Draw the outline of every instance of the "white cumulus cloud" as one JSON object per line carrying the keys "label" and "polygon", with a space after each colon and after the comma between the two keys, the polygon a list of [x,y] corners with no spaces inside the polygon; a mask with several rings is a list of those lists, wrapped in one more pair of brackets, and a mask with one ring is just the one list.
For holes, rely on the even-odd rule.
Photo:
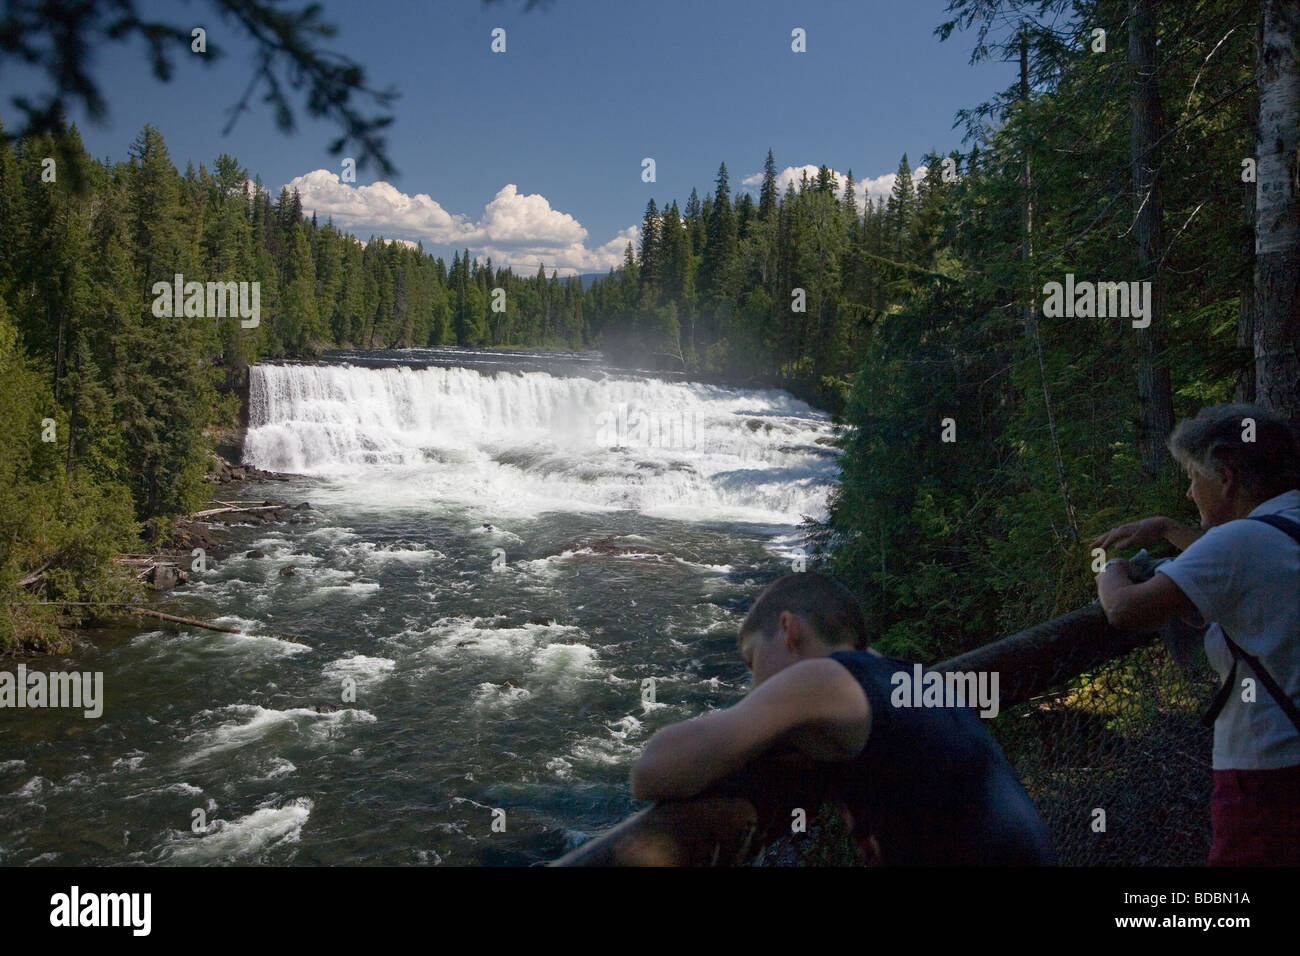
{"label": "white cumulus cloud", "polygon": [[[897,178],[896,172],[855,182],[854,194],[860,210],[864,207],[868,195],[875,204],[889,196]],[[788,185],[793,184],[797,192],[801,180],[805,172],[810,181],[815,179],[820,167],[812,164],[800,166],[789,166],[778,172],[776,178],[778,194],[783,195]],[[744,187],[752,187],[755,193],[762,184],[763,172],[744,177],[741,182]],[[837,184],[837,193],[842,195],[847,176],[842,171],[832,170]],[[927,174],[927,166],[919,166],[911,171],[914,184]]]}
{"label": "white cumulus cloud", "polygon": [[475,256],[490,256],[496,266],[511,266],[518,275],[536,271],[539,264],[566,275],[584,272],[604,272],[621,262],[627,241],[637,242],[637,226],[620,231],[613,239],[592,249],[587,246],[588,232],[573,216],[553,208],[543,195],[520,193],[515,184],[505,184],[485,206],[477,219],[449,212],[427,194],[407,195],[384,181],[358,186],[342,182],[338,174],[322,168],[294,178],[285,187],[299,192],[305,213],[315,212],[319,219],[331,217],[337,227],[364,238],[370,235],[394,236],[435,245],[468,247]]}

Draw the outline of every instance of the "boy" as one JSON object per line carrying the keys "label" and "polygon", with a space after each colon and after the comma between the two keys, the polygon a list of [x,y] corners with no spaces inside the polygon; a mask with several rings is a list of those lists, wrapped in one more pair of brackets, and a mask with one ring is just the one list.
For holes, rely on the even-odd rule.
{"label": "boy", "polygon": [[740,627],[739,650],[754,678],[750,693],[737,705],[661,729],[650,741],[631,772],[632,793],[640,800],[662,800],[694,796],[734,772],[777,743],[787,743],[813,760],[831,765],[841,798],[853,816],[855,837],[886,865],[978,864],[1055,864],[1045,827],[1007,760],[975,714],[965,707],[894,707],[890,686],[913,676],[913,662],[884,657],[868,647],[866,622],[852,593],[829,578],[812,572],[786,575],[769,586],[758,598]]}

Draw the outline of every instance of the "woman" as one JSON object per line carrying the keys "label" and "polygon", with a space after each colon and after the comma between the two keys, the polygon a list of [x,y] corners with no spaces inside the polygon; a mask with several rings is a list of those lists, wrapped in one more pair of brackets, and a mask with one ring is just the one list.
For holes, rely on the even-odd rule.
{"label": "woman", "polygon": [[1210,623],[1205,636],[1206,653],[1221,679],[1221,690],[1206,717],[1214,721],[1211,865],[1300,865],[1300,658],[1300,439],[1283,418],[1256,405],[1230,405],[1205,408],[1193,419],[1181,423],[1169,439],[1169,448],[1191,479],[1187,496],[1197,504],[1203,532],[1159,516],[1113,528],[1092,543],[1102,549],[1143,547],[1164,538],[1183,553],[1160,566],[1150,580],[1135,584],[1128,560],[1109,560],[1097,578],[1099,600],[1112,626],[1125,630],[1157,629],[1175,618]]}

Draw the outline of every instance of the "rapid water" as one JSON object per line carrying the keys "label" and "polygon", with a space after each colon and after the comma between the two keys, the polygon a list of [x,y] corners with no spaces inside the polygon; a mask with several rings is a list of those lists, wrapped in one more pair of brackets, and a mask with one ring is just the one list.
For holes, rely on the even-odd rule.
{"label": "rapid water", "polygon": [[[749,684],[734,647],[739,618],[762,585],[789,567],[802,516],[822,517],[838,470],[828,417],[783,392],[736,389],[605,372],[594,363],[555,370],[536,356],[489,364],[446,350],[411,367],[411,353],[354,364],[260,366],[252,369],[246,463],[299,476],[284,482],[221,486],[221,500],[273,497],[312,504],[286,524],[234,527],[204,573],[167,597],[168,609],[241,628],[238,636],[194,629],[107,632],[69,658],[28,661],[28,669],[104,671],[104,716],[85,720],[79,711],[0,711],[0,863],[522,864],[549,859],[637,809],[625,785],[631,762],[656,728],[735,701]],[[654,702],[642,699],[645,679],[654,678]],[[272,633],[299,635],[306,645],[278,641]]]}

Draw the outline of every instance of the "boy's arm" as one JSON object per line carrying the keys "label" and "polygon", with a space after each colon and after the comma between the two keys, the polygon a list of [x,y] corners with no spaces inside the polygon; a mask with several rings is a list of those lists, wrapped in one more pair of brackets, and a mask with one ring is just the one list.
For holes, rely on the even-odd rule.
{"label": "boy's arm", "polygon": [[744,766],[786,734],[793,744],[817,760],[851,759],[865,746],[870,724],[869,705],[861,686],[844,666],[826,657],[792,664],[758,686],[734,706],[666,727],[653,736],[631,772],[632,795],[641,801],[691,797]]}

